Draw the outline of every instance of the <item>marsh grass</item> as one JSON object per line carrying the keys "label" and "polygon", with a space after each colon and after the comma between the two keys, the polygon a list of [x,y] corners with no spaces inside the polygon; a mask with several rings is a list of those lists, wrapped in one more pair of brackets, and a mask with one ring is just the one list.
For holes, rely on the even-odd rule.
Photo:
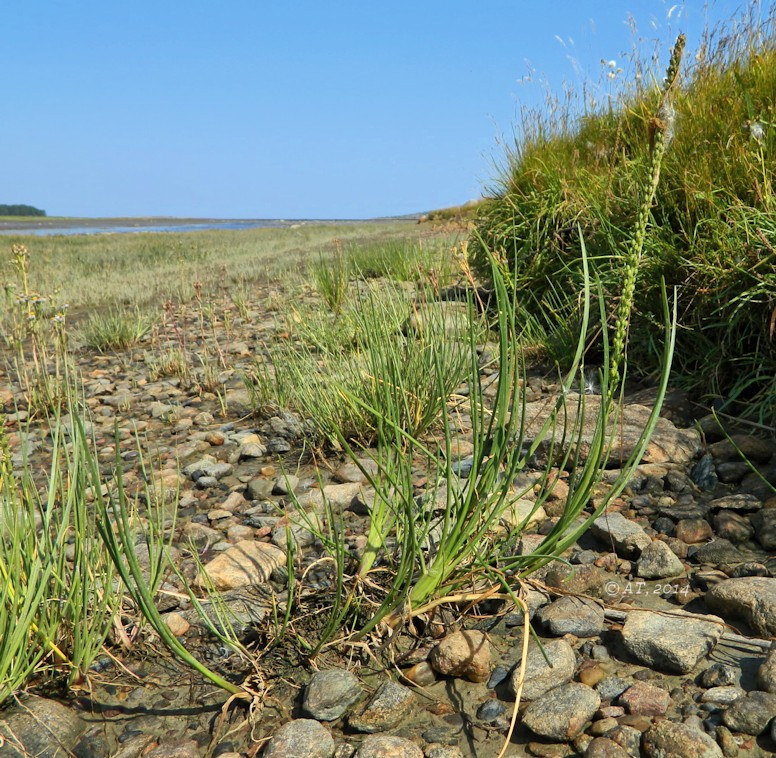
{"label": "marsh grass", "polygon": [[122,307],[110,307],[106,312],[94,312],[89,314],[85,323],[79,330],[80,341],[87,347],[95,350],[101,353],[124,350],[137,345],[152,329],[154,321],[152,317],[136,308]]}
{"label": "marsh grass", "polygon": [[[660,279],[678,288],[680,321],[675,369],[686,386],[742,410],[758,421],[772,422],[774,358],[771,321],[776,295],[771,272],[776,261],[776,228],[773,224],[776,132],[776,13],[771,9],[760,19],[761,4],[751,3],[729,23],[707,33],[687,70],[672,88],[673,126],[665,134],[666,151],[641,259],[641,285],[636,293],[629,347],[631,367],[647,377],[660,372],[662,317]],[[580,254],[576,225],[581,224],[591,263],[613,308],[622,266],[641,207],[642,178],[654,155],[656,128],[670,112],[659,113],[664,98],[662,79],[643,61],[634,62],[641,76],[628,80],[602,104],[579,98],[555,102],[542,112],[525,114],[519,138],[509,151],[489,197],[478,209],[476,232],[470,240],[474,263],[484,277],[490,276],[488,252],[495,254],[515,292],[533,292],[536,298],[526,306],[539,313],[549,286],[572,295],[579,290]]]}

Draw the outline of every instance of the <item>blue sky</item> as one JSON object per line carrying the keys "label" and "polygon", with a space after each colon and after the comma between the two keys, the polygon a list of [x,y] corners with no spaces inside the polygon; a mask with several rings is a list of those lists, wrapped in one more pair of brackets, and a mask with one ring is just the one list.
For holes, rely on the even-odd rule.
{"label": "blue sky", "polygon": [[645,43],[661,38],[665,55],[676,32],[685,31],[692,49],[706,22],[728,17],[740,3],[719,0],[709,8],[703,0],[676,3],[659,0],[521,0],[356,2],[232,0],[135,0],[121,3],[108,0],[4,0],[0,28],[0,69],[4,73],[0,112],[0,203],[27,203],[46,209],[49,215],[96,216],[158,215],[236,218],[362,218],[415,212],[460,203],[479,196],[492,179],[505,141],[511,139],[522,108],[543,102],[546,82],[556,93],[566,84],[601,83],[602,60],[616,60],[627,76],[627,53],[634,45],[628,18],[632,16]]}

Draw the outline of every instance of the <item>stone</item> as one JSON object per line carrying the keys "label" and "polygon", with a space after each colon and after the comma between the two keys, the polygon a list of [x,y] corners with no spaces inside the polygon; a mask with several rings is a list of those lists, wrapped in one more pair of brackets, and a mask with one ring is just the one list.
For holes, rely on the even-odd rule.
{"label": "stone", "polygon": [[333,476],[335,480],[340,483],[353,483],[364,484],[368,482],[368,478],[364,472],[373,477],[377,475],[379,467],[375,460],[367,458],[358,459],[358,465],[354,462],[344,463],[335,470]]}
{"label": "stone", "polygon": [[728,617],[738,617],[744,619],[757,634],[766,637],[776,636],[776,579],[768,577],[744,577],[725,580],[710,588],[704,598],[707,608]]}
{"label": "stone", "polygon": [[711,525],[704,519],[696,518],[698,519],[683,519],[677,522],[675,529],[675,537],[688,544],[703,543],[713,537],[713,531]]}
{"label": "stone", "polygon": [[771,721],[776,715],[776,694],[756,690],[748,693],[734,702],[723,714],[723,724],[733,731],[756,736],[765,732]]}
{"label": "stone", "polygon": [[363,709],[359,713],[351,715],[348,719],[348,725],[353,729],[360,732],[372,733],[387,730],[397,725],[407,713],[415,701],[415,697],[411,690],[404,686],[389,680],[380,685]]}
{"label": "stone", "polygon": [[420,687],[427,687],[433,684],[437,679],[435,672],[431,665],[428,661],[422,661],[402,671],[404,678],[408,681]]}
{"label": "stone", "polygon": [[665,578],[678,576],[684,572],[684,566],[668,545],[660,540],[652,542],[643,549],[637,563],[637,575],[642,578],[649,579]]}
{"label": "stone", "polygon": [[540,698],[532,702],[523,713],[522,723],[536,734],[548,738],[560,741],[572,740],[581,733],[601,704],[600,696],[591,688],[578,682],[570,682],[549,690]]}
{"label": "stone", "polygon": [[363,693],[358,678],[350,672],[345,670],[321,670],[314,673],[305,689],[302,707],[306,714],[320,721],[333,721],[343,716],[349,709],[353,705],[361,699]]}
{"label": "stone", "polygon": [[318,489],[312,489],[298,497],[299,506],[320,510],[326,507],[338,512],[350,509],[354,502],[364,497],[364,484],[357,483],[330,484]]}
{"label": "stone", "polygon": [[473,682],[483,682],[487,680],[490,672],[492,660],[490,643],[483,632],[475,630],[462,630],[446,636],[432,651],[429,659],[432,666],[438,673],[447,676],[461,677]]}
{"label": "stone", "polygon": [[607,677],[597,684],[595,688],[603,700],[613,700],[623,693],[626,689],[632,685],[632,680],[616,677]]}
{"label": "stone", "polygon": [[631,714],[647,716],[664,716],[671,703],[670,694],[662,688],[645,682],[636,682],[620,695],[617,704],[624,705]]}
{"label": "stone", "polygon": [[5,758],[25,758],[30,755],[39,758],[59,758],[59,756],[72,754],[73,749],[87,725],[79,716],[77,712],[56,701],[30,695],[21,698],[19,703],[14,703],[4,710],[0,719],[0,754]]}
{"label": "stone", "polygon": [[776,694],[776,648],[772,647],[765,660],[758,668],[757,677],[758,685],[760,690],[771,693]]}
{"label": "stone", "polygon": [[647,758],[723,758],[722,751],[714,740],[703,732],[696,728],[686,724],[673,722],[668,720],[660,720],[644,733],[642,741],[643,755]]}
{"label": "stone", "polygon": [[589,743],[584,754],[585,758],[633,758],[628,752],[615,742],[605,737],[597,737]]}
{"label": "stone", "polygon": [[709,445],[709,450],[716,461],[739,461],[742,457],[756,463],[767,463],[776,451],[776,447],[772,441],[745,434],[737,433],[727,438]]}
{"label": "stone", "polygon": [[198,743],[194,740],[186,740],[185,742],[163,743],[155,747],[149,751],[143,753],[143,758],[199,758],[201,755],[201,749]]}
{"label": "stone", "polygon": [[641,747],[642,731],[634,727],[619,723],[616,727],[608,732],[606,736],[624,749],[632,756],[639,756],[641,752],[640,747]]}
{"label": "stone", "polygon": [[701,678],[701,685],[707,688],[723,686],[737,685],[741,682],[742,670],[737,666],[720,662],[716,662],[704,671]]}
{"label": "stone", "polygon": [[728,510],[748,512],[760,510],[763,506],[762,500],[750,494],[740,493],[726,495],[715,499],[709,502],[709,506],[712,511]]}
{"label": "stone", "polygon": [[333,758],[335,750],[334,740],[328,730],[317,721],[310,719],[296,719],[280,726],[271,737],[262,754],[262,758],[288,758],[292,756],[305,756],[305,758]]}
{"label": "stone", "polygon": [[[542,456],[549,456],[551,447],[554,456],[559,456],[562,448],[574,445],[581,459],[586,459],[597,431],[596,427],[601,404],[600,396],[585,396],[584,417],[580,425],[577,417],[579,410],[575,396],[570,393],[566,407],[567,415],[565,430],[561,416],[554,435],[549,434],[538,444],[538,453]],[[690,464],[702,451],[700,433],[693,428],[679,429],[670,421],[664,418],[658,418],[654,431],[642,459],[642,463],[661,463]],[[613,415],[607,438],[612,443],[609,458],[611,464],[624,463],[636,449],[641,435],[649,420],[652,408],[634,403],[622,405],[621,413]],[[533,444],[542,426],[548,419],[553,404],[543,401],[525,403],[525,424],[523,444]]]}
{"label": "stone", "polygon": [[613,546],[619,556],[627,558],[637,557],[644,548],[652,542],[651,538],[645,533],[642,527],[626,518],[619,512],[613,512],[602,515],[591,524],[590,531],[592,535],[608,546]]}
{"label": "stone", "polygon": [[714,515],[714,528],[718,537],[725,539],[735,544],[745,542],[751,538],[754,533],[754,529],[750,521],[734,511],[730,510],[721,510]]}
{"label": "stone", "polygon": [[677,610],[669,615],[635,609],[629,612],[628,617],[622,629],[622,640],[628,652],[644,665],[676,673],[686,673],[692,670],[715,646],[723,632],[723,621],[714,617],[706,617],[710,620],[701,619]]}
{"label": "stone", "polygon": [[710,688],[701,694],[701,702],[708,703],[715,703],[724,705],[728,705],[732,703],[740,697],[745,695],[745,691],[740,687],[733,685],[724,685]]}
{"label": "stone", "polygon": [[505,706],[498,699],[488,699],[479,706],[475,716],[479,721],[487,723],[493,722],[505,714],[506,710]]}
{"label": "stone", "polygon": [[546,520],[547,514],[545,510],[542,506],[531,500],[526,498],[516,498],[507,503],[500,517],[503,524],[508,527],[519,527],[524,531],[534,528]]}
{"label": "stone", "polygon": [[295,491],[299,484],[299,478],[292,474],[284,474],[276,479],[273,486],[272,494],[277,495],[287,495]]}
{"label": "stone", "polygon": [[543,607],[536,614],[537,619],[552,635],[561,636],[568,634],[572,634],[577,637],[591,637],[599,635],[603,631],[605,623],[604,611],[601,605],[592,600],[573,596],[564,596]]}
{"label": "stone", "polygon": [[757,542],[766,550],[771,551],[776,549],[776,509],[765,509],[748,516],[754,529],[754,536]]}
{"label": "stone", "polygon": [[463,758],[463,754],[459,747],[452,745],[444,745],[436,743],[432,743],[427,746],[424,752],[425,758]]}
{"label": "stone", "polygon": [[423,758],[424,753],[416,744],[405,738],[393,736],[373,735],[366,738],[356,752],[354,758]]}
{"label": "stone", "polygon": [[728,564],[735,564],[744,562],[745,556],[730,542],[726,539],[719,538],[698,547],[688,554],[695,562],[717,566]]}
{"label": "stone", "polygon": [[[535,700],[551,689],[567,682],[573,677],[576,666],[576,661],[574,651],[570,644],[564,639],[557,639],[543,642],[544,654],[540,647],[532,641],[529,647],[525,669],[525,675],[521,699],[527,701]],[[508,683],[508,690],[515,697],[521,671],[521,665],[519,661],[512,671]]]}
{"label": "stone", "polygon": [[[286,561],[285,553],[275,546],[256,541],[245,540],[233,545],[218,555],[201,568],[215,588],[219,590],[233,589],[246,585],[266,582],[275,568],[285,565]],[[196,582],[203,587],[201,576]]]}
{"label": "stone", "polygon": [[722,725],[718,725],[715,731],[717,742],[726,758],[736,758],[739,754],[739,747],[737,742],[730,730],[726,727]]}

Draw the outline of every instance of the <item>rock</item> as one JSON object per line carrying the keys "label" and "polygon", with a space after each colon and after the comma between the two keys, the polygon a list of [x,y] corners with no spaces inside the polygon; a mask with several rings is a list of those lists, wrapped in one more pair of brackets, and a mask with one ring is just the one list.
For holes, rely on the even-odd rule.
{"label": "rock", "polygon": [[[549,690],[567,682],[573,677],[576,666],[574,651],[570,644],[563,639],[543,641],[544,655],[540,646],[532,642],[529,648],[526,662],[524,682],[521,699],[527,701],[531,701],[539,697]],[[519,661],[511,673],[509,680],[509,691],[515,697],[521,671],[521,665]]]}
{"label": "rock", "polygon": [[325,506],[337,512],[350,509],[354,502],[364,495],[364,485],[360,483],[346,483],[344,484],[330,484],[318,489],[312,489],[298,497],[299,506],[320,510]]}
{"label": "rock", "polygon": [[[244,540],[230,547],[203,566],[203,570],[216,589],[223,590],[236,588],[246,585],[266,582],[274,569],[287,563],[285,553],[275,546],[256,541]],[[202,587],[201,578],[196,581]]]}
{"label": "rock", "polygon": [[713,511],[727,510],[747,512],[760,510],[763,505],[762,501],[758,498],[750,494],[740,493],[726,495],[722,497],[712,500],[709,504],[710,509]]}
{"label": "rock", "polygon": [[718,537],[725,539],[733,543],[740,543],[745,542],[753,536],[754,530],[749,520],[732,510],[720,510],[714,517],[714,528]]}
{"label": "rock", "polygon": [[766,637],[776,636],[776,579],[767,577],[743,577],[723,581],[709,589],[704,599],[708,608],[723,615],[743,618],[757,634]]}
{"label": "rock", "polygon": [[450,339],[465,339],[472,327],[472,316],[468,305],[462,302],[448,301],[432,301],[414,306],[407,325],[415,333],[428,339],[440,339],[444,337]]}
{"label": "rock", "polygon": [[592,660],[585,660],[580,666],[577,672],[577,677],[580,682],[589,686],[594,687],[601,682],[606,675],[605,669],[598,661]]}
{"label": "rock", "polygon": [[607,546],[613,545],[618,555],[625,558],[637,557],[644,548],[652,542],[650,538],[644,531],[642,527],[626,518],[619,512],[613,512],[602,515],[593,522],[589,532]]}
{"label": "rock", "polygon": [[723,758],[722,751],[713,739],[698,729],[686,724],[677,723],[666,720],[660,720],[645,732],[642,742],[643,754],[648,758]]}
{"label": "rock", "polygon": [[422,661],[402,671],[404,678],[410,682],[420,687],[427,687],[433,684],[437,679],[435,672],[428,661]]}
{"label": "rock", "polygon": [[593,600],[571,596],[564,596],[543,607],[537,612],[536,617],[551,634],[558,636],[572,634],[578,637],[591,637],[599,635],[603,630],[605,621],[603,608]]}
{"label": "rock", "polygon": [[387,681],[380,685],[363,709],[359,713],[349,716],[348,725],[353,729],[360,732],[372,733],[389,729],[397,725],[407,713],[415,701],[415,697],[410,689],[392,681]]}
{"label": "rock", "polygon": [[642,732],[634,727],[620,723],[613,729],[608,732],[606,736],[624,749],[632,756],[639,756],[641,752],[640,748],[641,746]]}
{"label": "rock", "polygon": [[762,734],[767,728],[772,719],[776,716],[776,694],[759,691],[752,691],[734,702],[723,714],[723,724],[734,731],[756,736]]}
{"label": "rock", "polygon": [[355,675],[345,670],[324,670],[315,672],[305,689],[302,709],[313,718],[322,721],[333,721],[344,715],[363,695],[359,681]]}
{"label": "rock", "polygon": [[776,509],[765,509],[752,514],[749,518],[754,529],[754,536],[758,543],[765,549],[771,551],[776,549]]}
{"label": "rock", "polygon": [[709,688],[723,686],[738,685],[741,679],[742,671],[738,666],[718,662],[706,669],[703,673],[701,679],[702,686]]}
{"label": "rock", "polygon": [[533,701],[523,713],[522,723],[538,735],[560,741],[570,741],[582,732],[585,726],[591,719],[601,703],[600,696],[591,688],[578,682],[570,682],[549,690],[539,699]]}
{"label": "rock", "polygon": [[287,495],[295,491],[299,484],[299,478],[292,474],[284,474],[276,479],[272,490],[272,494],[277,495]]}
{"label": "rock", "polygon": [[736,564],[745,562],[745,555],[726,539],[719,538],[693,549],[688,552],[688,556],[692,558],[695,562],[717,566],[728,564]]}
{"label": "rock", "polygon": [[707,520],[698,518],[699,519],[683,519],[677,522],[675,529],[675,537],[688,544],[693,544],[706,542],[714,535],[711,526]]}
{"label": "rock", "polygon": [[346,463],[338,467],[333,474],[334,479],[340,483],[351,483],[364,484],[369,481],[364,471],[373,477],[377,475],[379,467],[376,461],[368,458],[363,459],[358,459],[358,465],[353,462]]}
{"label": "rock", "polygon": [[771,693],[776,694],[776,648],[772,647],[765,660],[758,669],[757,676],[758,685],[760,690]]}
{"label": "rock", "polygon": [[537,526],[546,520],[547,514],[544,508],[533,501],[525,498],[517,498],[507,503],[507,504],[501,515],[501,522],[508,527],[519,527],[524,531],[528,530]]}
{"label": "rock", "polygon": [[701,694],[701,702],[728,705],[732,703],[740,697],[745,695],[745,691],[740,687],[732,685],[727,685],[710,688]]}
{"label": "rock", "polygon": [[355,758],[423,758],[424,753],[416,744],[404,738],[400,737],[377,735],[372,735],[365,739],[355,754]]}
{"label": "rock", "polygon": [[742,457],[756,463],[767,463],[776,450],[773,442],[750,435],[737,433],[730,436],[730,439],[724,439],[709,445],[709,450],[716,461],[739,461]]}
{"label": "rock", "polygon": [[265,500],[270,497],[274,488],[274,482],[268,479],[259,477],[250,480],[247,485],[246,496],[251,500],[256,500],[260,501]]}
{"label": "rock", "polygon": [[315,512],[294,511],[288,513],[286,517],[280,520],[272,530],[271,535],[271,540],[273,544],[282,549],[287,547],[289,538],[296,550],[314,545],[318,539],[318,535],[324,532],[321,517]]}
{"label": "rock", "polygon": [[149,751],[143,753],[143,758],[199,758],[201,755],[201,749],[198,743],[194,740],[188,740],[182,743],[178,742],[174,743],[164,743],[157,746]]}
{"label": "rock", "polygon": [[53,700],[30,695],[22,697],[20,703],[13,703],[3,712],[0,721],[0,754],[5,758],[26,758],[31,755],[40,758],[58,758],[63,755],[70,754],[87,725],[75,711]]}
{"label": "rock", "polygon": [[723,620],[712,617],[708,620],[700,619],[676,610],[670,616],[648,611],[633,610],[629,612],[628,617],[622,629],[622,638],[628,652],[644,665],[676,673],[687,673],[714,648],[723,631]]}
{"label": "rock", "polygon": [[474,682],[483,682],[487,680],[490,672],[492,662],[490,644],[485,635],[481,631],[471,630],[465,630],[456,632],[444,638],[432,651],[430,657],[430,662],[433,668],[439,673],[446,676],[462,677]]}
{"label": "rock", "polygon": [[665,714],[671,703],[670,694],[662,688],[643,682],[637,681],[620,695],[617,704],[624,705],[631,714],[647,716],[661,716]]}
{"label": "rock", "polygon": [[726,758],[736,758],[739,754],[739,747],[737,742],[733,735],[728,728],[722,725],[718,725],[715,731],[717,742]]}
{"label": "rock", "polygon": [[487,723],[493,722],[505,714],[506,710],[505,706],[499,701],[496,699],[489,699],[480,705],[476,713],[476,718],[480,721]]}
{"label": "rock", "polygon": [[452,745],[445,745],[434,743],[427,746],[424,752],[425,758],[463,758],[463,754],[459,747]]}
{"label": "rock", "polygon": [[334,741],[330,733],[317,721],[310,719],[296,719],[280,726],[273,734],[262,754],[263,758],[288,758],[292,756],[305,756],[305,758],[333,758],[335,750]]}
{"label": "rock", "polygon": [[[554,442],[549,434],[539,445],[538,450],[541,455],[547,456],[554,445],[554,456],[560,456],[562,447],[574,444],[581,459],[586,459],[595,435],[597,419],[602,398],[594,395],[585,397],[584,418],[581,425],[581,433],[577,435],[578,421],[578,404],[573,394],[568,396],[566,429],[563,428],[563,420],[560,416]],[[694,429],[679,429],[671,422],[664,418],[659,418],[642,460],[643,463],[663,463],[669,461],[676,464],[686,464],[695,459],[701,452],[700,434]],[[612,465],[618,462],[625,462],[636,449],[640,436],[648,422],[652,409],[638,404],[627,404],[622,406],[621,413],[612,418],[608,437],[612,444],[609,459]],[[525,403],[526,421],[523,444],[531,444],[549,415],[552,404],[543,401]]]}
{"label": "rock", "polygon": [[[200,600],[200,609],[215,629],[222,633],[230,632],[223,625],[223,611],[227,611],[231,630],[240,638],[245,638],[252,634],[263,621],[274,602],[272,588],[266,584],[249,584],[221,593],[216,603],[206,600]],[[206,626],[198,610],[192,608],[180,614],[190,625]]]}
{"label": "rock", "polygon": [[630,680],[618,677],[607,677],[597,684],[595,688],[603,700],[613,700],[623,693],[629,687],[634,683]]}
{"label": "rock", "polygon": [[684,573],[684,566],[668,545],[660,540],[652,542],[643,549],[637,563],[637,575],[642,578],[651,579],[674,577]]}
{"label": "rock", "polygon": [[605,737],[597,737],[589,743],[584,754],[585,758],[633,758],[630,754],[619,745],[613,741]]}

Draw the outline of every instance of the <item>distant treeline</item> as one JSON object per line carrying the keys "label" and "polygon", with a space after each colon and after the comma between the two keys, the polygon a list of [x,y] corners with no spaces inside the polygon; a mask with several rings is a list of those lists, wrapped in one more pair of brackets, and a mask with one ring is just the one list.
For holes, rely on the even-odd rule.
{"label": "distant treeline", "polygon": [[0,204],[0,216],[36,216],[41,217],[46,216],[46,211],[34,207],[29,205],[21,204]]}

